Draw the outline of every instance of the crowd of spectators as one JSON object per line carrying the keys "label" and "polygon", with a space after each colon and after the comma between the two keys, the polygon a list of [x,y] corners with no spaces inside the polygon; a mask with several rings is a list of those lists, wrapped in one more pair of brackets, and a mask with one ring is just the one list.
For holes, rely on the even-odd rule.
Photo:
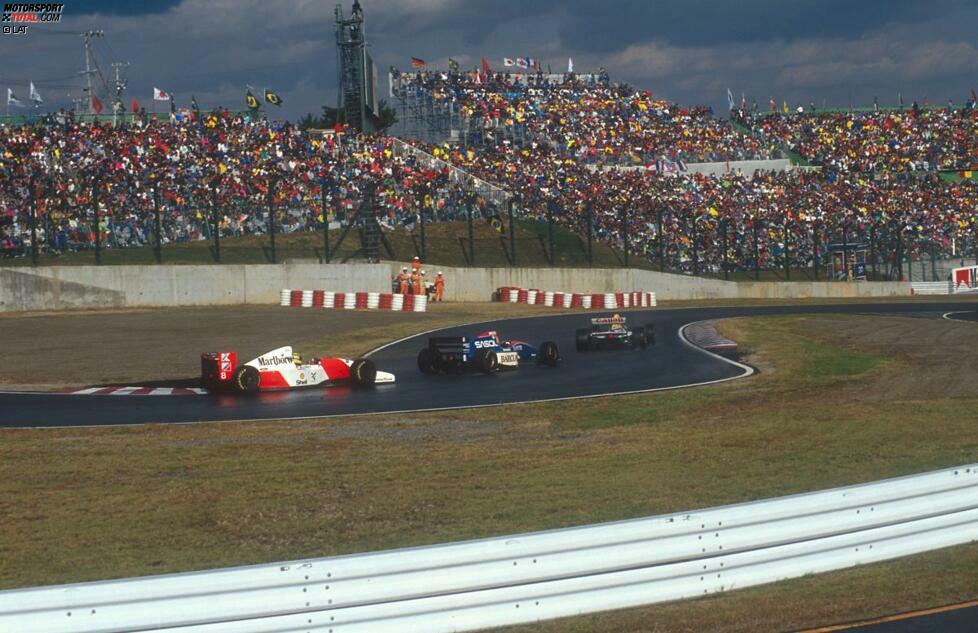
{"label": "crowd of spectators", "polygon": [[778,142],[816,164],[832,170],[868,172],[887,170],[900,172],[909,171],[962,170],[978,167],[978,110],[973,106],[960,109],[946,108],[922,109],[916,103],[908,110],[879,110],[867,112],[850,112],[754,113],[743,110],[736,111],[734,118],[759,136]]}
{"label": "crowd of spectators", "polygon": [[[777,266],[813,266],[824,261],[829,242],[869,242],[882,258],[974,252],[978,241],[978,188],[973,181],[949,182],[920,170],[962,165],[975,158],[975,114],[969,111],[919,110],[865,114],[739,115],[758,135],[739,134],[704,109],[683,108],[609,82],[606,75],[582,76],[418,73],[396,77],[404,85],[453,102],[486,126],[523,125],[530,133],[525,144],[508,139],[477,146],[415,143],[417,150],[406,151],[402,142],[390,137],[308,132],[288,123],[268,122],[221,110],[166,123],[150,119],[118,127],[78,122],[69,113],[35,125],[0,128],[0,256],[22,255],[30,249],[30,217],[35,217],[39,249],[53,253],[90,248],[97,238],[103,248],[137,247],[156,243],[158,212],[162,244],[211,238],[216,227],[226,237],[269,232],[269,210],[274,208],[277,232],[320,230],[325,222],[348,221],[367,198],[383,227],[413,226],[422,212],[429,221],[460,219],[471,206],[480,218],[500,212],[485,198],[473,194],[469,174],[512,193],[521,212],[621,246],[674,270],[717,271]],[[779,143],[823,163],[823,169],[712,176],[650,169],[650,156],[673,161],[768,156]]]}
{"label": "crowd of spectators", "polygon": [[[485,179],[502,184],[519,198],[521,206],[532,216],[544,220],[549,217],[583,234],[591,221],[593,235],[618,245],[624,244],[626,234],[631,250],[676,270],[721,271],[725,260],[730,271],[782,265],[785,247],[792,267],[806,267],[825,262],[829,243],[872,243],[877,255],[920,257],[922,252],[945,257],[953,253],[974,253],[978,243],[978,187],[974,181],[948,182],[935,175],[883,174],[850,174],[816,170],[770,171],[747,176],[736,173],[718,176],[700,174],[664,175],[648,169],[613,167],[600,168],[565,157],[543,143],[535,143],[523,148],[505,144],[478,152],[452,145],[429,146],[428,151]],[[759,235],[755,254],[754,234]]]}
{"label": "crowd of spectators", "polygon": [[[287,232],[320,228],[324,221],[337,222],[349,216],[370,190],[382,224],[392,226],[409,222],[423,206],[431,219],[454,219],[469,199],[462,185],[449,183],[446,172],[418,166],[413,155],[395,156],[392,138],[337,134],[311,135],[288,123],[271,123],[221,111],[183,122],[155,122],[117,127],[77,122],[69,116],[44,124],[19,127],[0,126],[0,256],[21,255],[30,248],[31,203],[35,203],[35,232],[41,250],[56,253],[89,248],[96,242],[95,209],[97,201],[100,244],[105,248],[137,247],[155,242],[155,210],[160,209],[160,237],[163,244],[210,238],[216,220],[221,236],[260,234],[270,230],[268,208],[276,208],[276,231]],[[326,219],[323,215],[323,188],[326,194]]]}
{"label": "crowd of spectators", "polygon": [[648,91],[638,91],[625,84],[612,83],[605,72],[589,75],[535,73],[529,74],[442,72],[400,73],[394,70],[394,90],[424,92],[436,103],[446,105],[460,112],[467,125],[490,130],[510,129],[516,138],[529,137],[547,142],[561,153],[582,161],[613,164],[649,164],[664,158],[674,162],[696,162],[769,158],[781,155],[776,143],[734,130],[727,121],[715,117],[709,107],[686,107],[656,98]]}

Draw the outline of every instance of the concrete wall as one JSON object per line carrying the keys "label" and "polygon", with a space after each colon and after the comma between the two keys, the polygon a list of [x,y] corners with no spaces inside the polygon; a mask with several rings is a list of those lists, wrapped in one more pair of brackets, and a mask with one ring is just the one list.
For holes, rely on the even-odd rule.
{"label": "concrete wall", "polygon": [[[277,265],[137,266],[20,267],[0,268],[0,311],[20,311],[149,306],[263,304],[277,304],[281,289],[324,289],[336,291],[390,291],[390,280],[403,264],[321,264],[297,262]],[[510,286],[568,292],[655,291],[659,299],[756,299],[909,296],[911,286],[905,282],[866,283],[808,282],[731,282],[633,269],[505,268],[478,268],[430,267],[429,276],[442,269],[446,278],[446,299],[453,301],[488,301],[497,287]]]}
{"label": "concrete wall", "polygon": [[389,291],[390,284],[387,265],[347,264],[286,263],[281,265],[146,266],[108,266],[22,267],[0,268],[0,311],[47,310],[111,307],[194,305],[277,304],[281,288],[329,288],[338,291]]}

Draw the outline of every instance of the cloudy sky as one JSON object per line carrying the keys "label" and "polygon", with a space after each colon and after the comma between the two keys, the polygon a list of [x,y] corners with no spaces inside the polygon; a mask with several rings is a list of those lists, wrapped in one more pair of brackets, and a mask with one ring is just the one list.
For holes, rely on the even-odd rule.
{"label": "cloudy sky", "polygon": [[[378,92],[386,94],[386,70],[391,64],[407,69],[411,55],[443,69],[450,57],[471,68],[485,55],[496,68],[504,57],[531,56],[564,70],[570,56],[578,72],[605,67],[613,78],[684,104],[711,104],[718,113],[726,113],[726,88],[766,106],[770,98],[792,104],[870,105],[877,95],[881,104],[894,104],[901,92],[908,105],[913,99],[962,104],[978,83],[978,0],[891,0],[883,2],[768,0],[657,0],[500,2],[487,0],[363,0],[367,38],[383,79]],[[184,108],[194,94],[203,109],[220,105],[242,109],[245,85],[273,87],[286,102],[272,117],[294,119],[335,100],[337,79],[333,3],[321,0],[66,0],[61,24],[32,26],[26,36],[0,35],[0,91],[9,86],[26,101],[28,81],[33,80],[49,106],[61,106],[82,95],[78,73],[85,65],[80,30],[103,29],[106,35],[94,44],[101,70],[109,77],[113,61],[129,62],[126,104],[134,97],[149,110],[153,86],[169,91]],[[353,0],[343,0],[347,14]]]}

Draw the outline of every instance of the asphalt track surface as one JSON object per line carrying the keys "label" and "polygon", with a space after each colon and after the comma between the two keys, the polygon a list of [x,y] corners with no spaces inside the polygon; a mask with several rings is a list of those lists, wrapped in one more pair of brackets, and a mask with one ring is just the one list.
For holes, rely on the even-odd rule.
{"label": "asphalt track surface", "polygon": [[474,335],[485,329],[496,329],[503,338],[524,340],[536,346],[547,339],[557,342],[563,359],[557,367],[531,366],[491,375],[472,373],[431,376],[420,374],[416,364],[417,351],[426,343],[428,334],[419,335],[382,347],[371,355],[379,369],[395,373],[397,383],[369,389],[342,387],[261,394],[253,396],[230,395],[133,397],[23,393],[0,393],[0,427],[52,427],[279,419],[404,412],[507,404],[676,388],[736,378],[744,374],[746,369],[694,347],[681,339],[679,332],[683,325],[701,320],[740,316],[837,313],[917,316],[938,318],[949,312],[976,313],[975,303],[940,303],[857,304],[650,310],[627,313],[630,325],[655,324],[657,344],[647,350],[604,351],[581,353],[574,350],[574,328],[586,326],[591,314],[568,314],[499,320],[439,330],[438,335]]}

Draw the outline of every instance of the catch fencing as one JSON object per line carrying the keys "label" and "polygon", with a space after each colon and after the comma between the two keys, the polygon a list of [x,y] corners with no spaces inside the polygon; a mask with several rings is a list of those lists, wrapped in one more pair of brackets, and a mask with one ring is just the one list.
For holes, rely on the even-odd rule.
{"label": "catch fencing", "polygon": [[978,540],[978,465],[968,465],[914,476],[730,506],[590,526],[409,549],[191,573],[0,592],[0,631],[66,632],[175,631],[194,633],[309,631],[336,633],[373,631],[465,631],[697,597],[810,574],[846,568]]}

